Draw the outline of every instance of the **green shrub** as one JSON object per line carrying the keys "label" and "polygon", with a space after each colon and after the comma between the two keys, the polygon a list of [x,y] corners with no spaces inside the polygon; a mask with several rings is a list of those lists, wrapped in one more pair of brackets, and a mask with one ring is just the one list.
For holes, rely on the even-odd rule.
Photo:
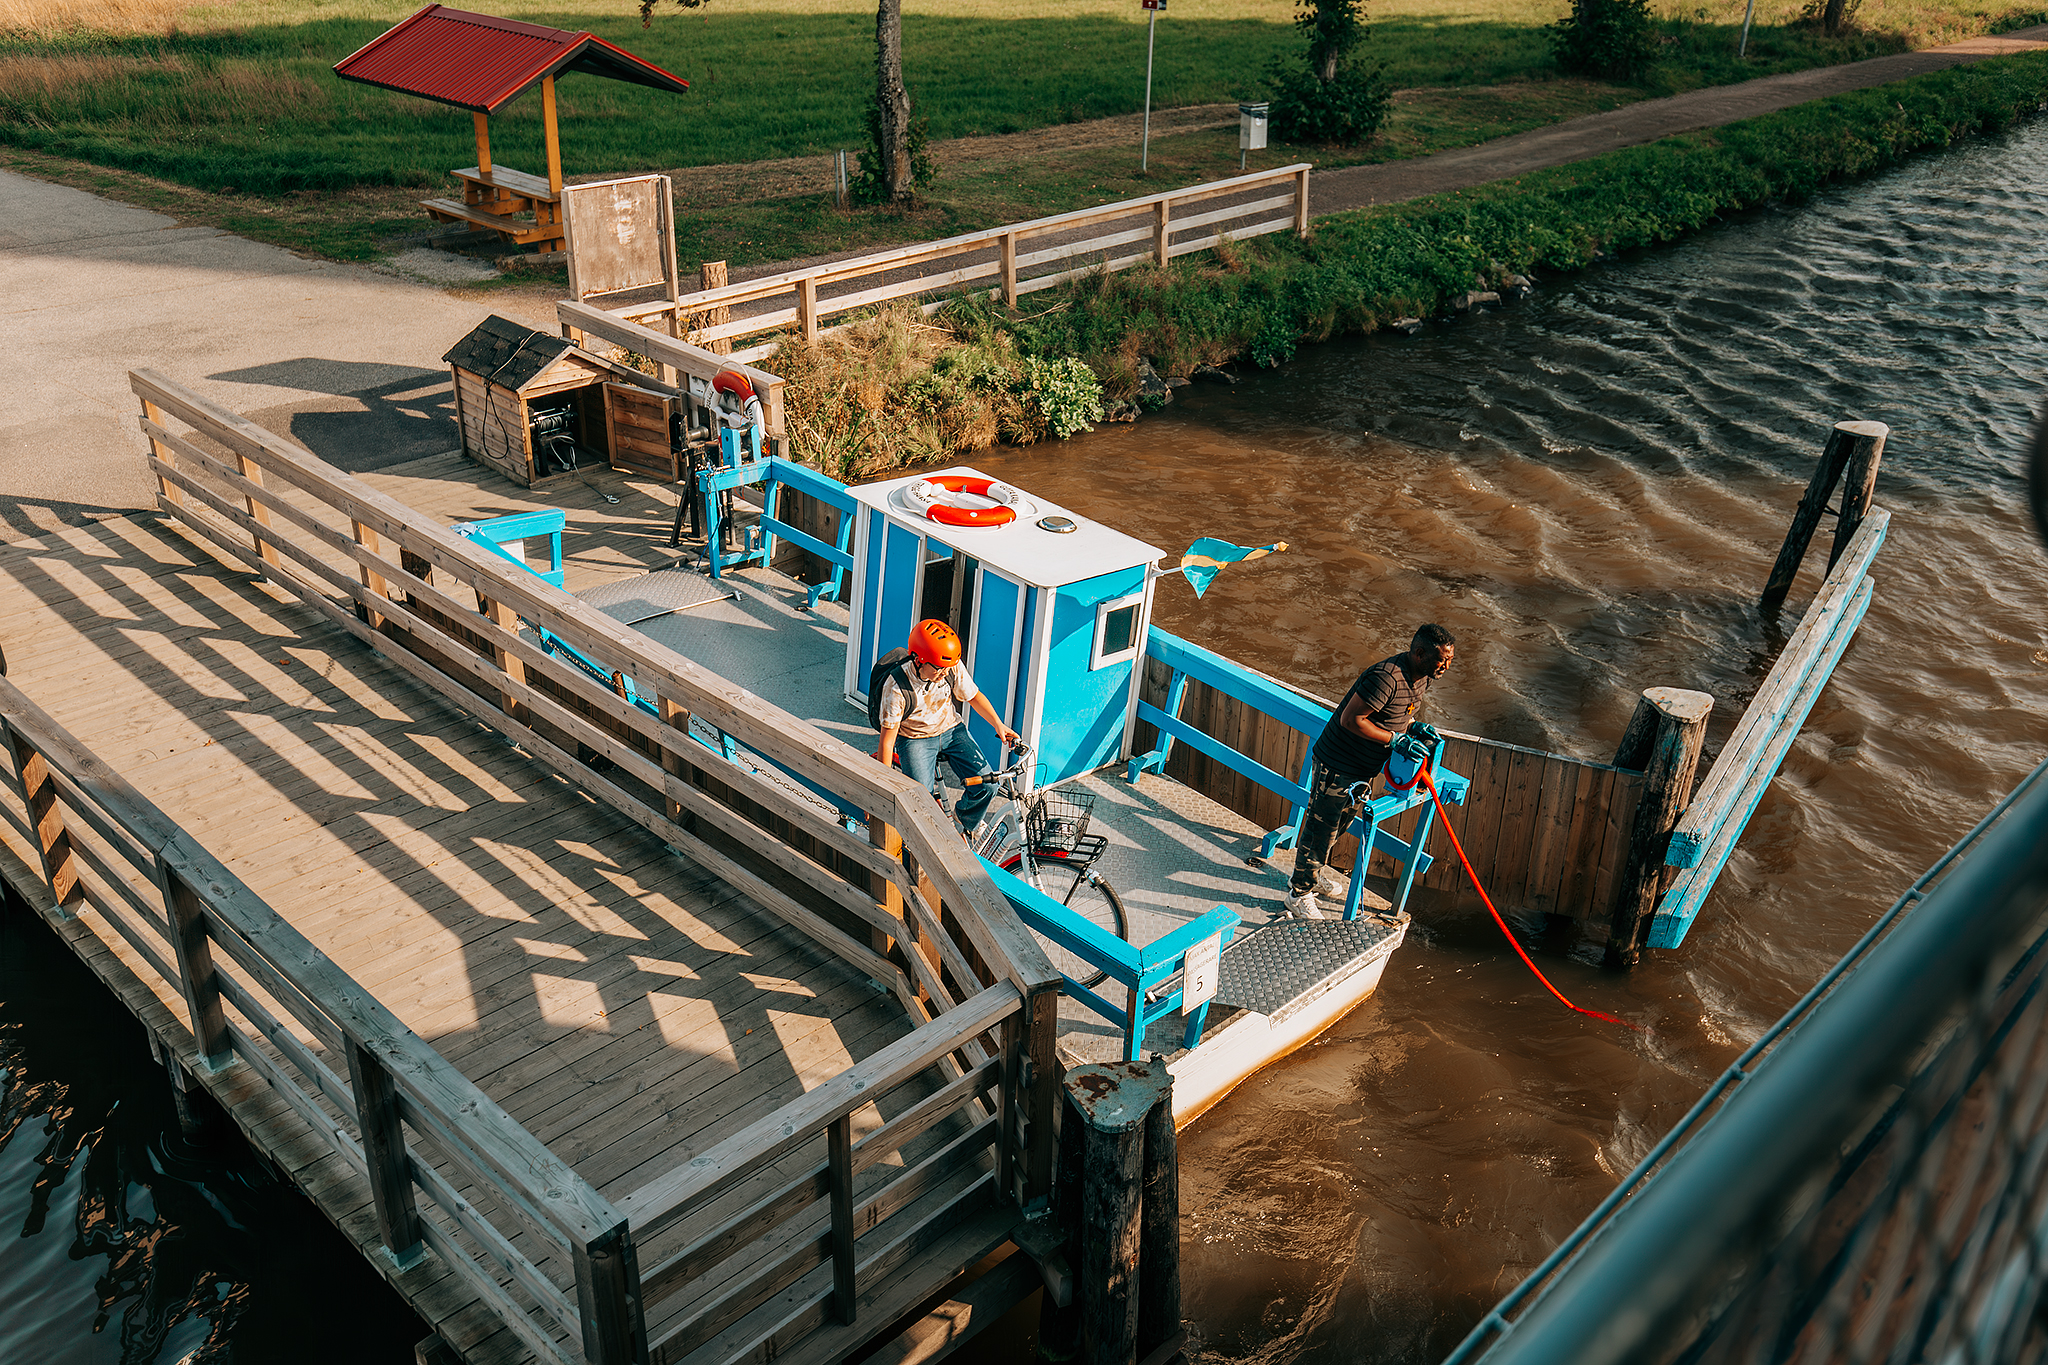
{"label": "green shrub", "polygon": [[1358,62],[1346,62],[1328,83],[1317,79],[1313,72],[1298,66],[1276,63],[1272,73],[1271,123],[1274,134],[1288,143],[1354,145],[1370,139],[1386,121],[1392,94],[1383,63],[1368,66]]}
{"label": "green shrub", "polygon": [[1658,50],[1657,33],[1646,0],[1574,0],[1569,14],[1543,30],[1559,66],[1568,72],[1619,81],[1639,80],[1647,71]]}
{"label": "green shrub", "polygon": [[1028,356],[1024,362],[1024,394],[1043,416],[1046,429],[1055,438],[1064,439],[1079,432],[1093,430],[1091,423],[1103,419],[1102,383],[1085,363],[1071,355],[1048,360]]}

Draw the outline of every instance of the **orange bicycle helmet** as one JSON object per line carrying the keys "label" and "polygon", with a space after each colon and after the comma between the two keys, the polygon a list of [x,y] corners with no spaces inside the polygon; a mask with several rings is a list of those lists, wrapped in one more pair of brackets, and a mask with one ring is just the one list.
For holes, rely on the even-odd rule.
{"label": "orange bicycle helmet", "polygon": [[927,618],[918,622],[911,631],[907,647],[918,660],[937,668],[948,668],[960,662],[962,655],[961,641],[957,633],[945,623],[936,619]]}

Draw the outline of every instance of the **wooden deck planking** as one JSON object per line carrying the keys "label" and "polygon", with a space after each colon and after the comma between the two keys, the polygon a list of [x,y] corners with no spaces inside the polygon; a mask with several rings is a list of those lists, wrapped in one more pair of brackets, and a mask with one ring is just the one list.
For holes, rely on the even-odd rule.
{"label": "wooden deck planking", "polygon": [[[908,1029],[899,1006],[618,815],[591,802],[500,738],[239,568],[222,567],[172,529],[140,520],[39,541],[0,558],[0,633],[15,681],[188,828],[311,938],[498,1099],[569,1146],[596,1129],[620,1192],[674,1164],[676,1144],[737,1128]],[[602,994],[607,1029],[550,1023],[537,977],[553,974]],[[586,544],[575,552],[579,570],[608,577],[629,565],[666,563],[666,546],[638,561]],[[628,523],[645,539],[665,538],[668,509],[649,499],[660,514]],[[687,968],[653,977],[630,958]],[[726,1017],[753,1004],[752,1036]],[[718,1093],[713,1114],[698,1108],[698,1084]],[[536,1070],[560,1083],[556,1095],[524,1079]],[[147,555],[150,569],[136,574],[119,555]],[[803,980],[803,997],[761,985]],[[303,1122],[278,1101],[276,1123]]]}

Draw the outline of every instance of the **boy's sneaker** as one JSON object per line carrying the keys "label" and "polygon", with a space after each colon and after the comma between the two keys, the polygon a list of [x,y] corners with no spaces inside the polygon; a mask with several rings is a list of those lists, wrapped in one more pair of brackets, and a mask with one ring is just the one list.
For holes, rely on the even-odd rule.
{"label": "boy's sneaker", "polygon": [[1322,920],[1330,917],[1320,906],[1316,893],[1313,889],[1296,894],[1291,890],[1283,897],[1283,905],[1288,915],[1296,919],[1309,920]]}

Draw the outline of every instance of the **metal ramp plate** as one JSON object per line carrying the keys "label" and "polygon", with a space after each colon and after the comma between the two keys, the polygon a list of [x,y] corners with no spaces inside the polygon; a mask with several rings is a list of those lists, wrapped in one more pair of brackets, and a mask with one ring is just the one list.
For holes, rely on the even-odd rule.
{"label": "metal ramp plate", "polygon": [[1232,942],[1222,954],[1216,999],[1276,1019],[1283,1018],[1370,959],[1389,952],[1398,932],[1395,927],[1366,918],[1351,921],[1282,921],[1265,925]]}
{"label": "metal ramp plate", "polygon": [[579,591],[576,596],[627,626],[737,595],[732,589],[697,573],[677,570],[660,570],[610,582]]}

